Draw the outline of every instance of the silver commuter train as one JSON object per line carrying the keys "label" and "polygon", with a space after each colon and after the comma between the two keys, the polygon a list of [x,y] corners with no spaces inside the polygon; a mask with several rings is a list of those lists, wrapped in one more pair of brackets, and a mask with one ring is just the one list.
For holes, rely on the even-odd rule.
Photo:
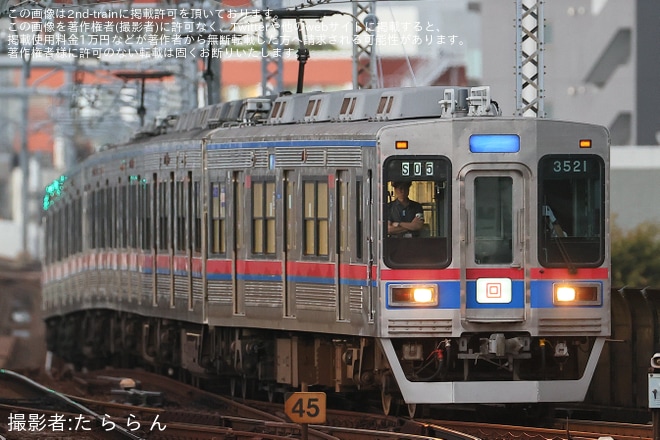
{"label": "silver commuter train", "polygon": [[[385,413],[399,394],[414,413],[415,404],[550,402],[583,400],[610,328],[609,183],[609,134],[601,126],[532,118],[502,117],[487,87],[463,88],[425,87],[287,95],[236,101],[196,110],[138,135],[131,142],[99,151],[48,187],[44,200],[45,257],[43,267],[43,298],[49,350],[80,365],[108,364],[145,365],[208,380],[227,380],[244,395],[256,385],[270,392],[298,389],[303,384],[340,391],[380,392]],[[422,205],[423,227],[406,234],[388,234],[388,205],[394,200],[394,182],[405,182],[411,199]]]}

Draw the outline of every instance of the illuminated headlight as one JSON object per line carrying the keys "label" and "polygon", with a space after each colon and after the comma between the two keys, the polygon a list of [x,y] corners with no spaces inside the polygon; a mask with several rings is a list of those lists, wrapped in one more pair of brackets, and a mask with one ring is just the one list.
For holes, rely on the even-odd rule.
{"label": "illuminated headlight", "polygon": [[556,305],[601,305],[601,288],[600,284],[588,283],[583,284],[579,283],[573,284],[554,284],[553,291],[553,303]]}
{"label": "illuminated headlight", "polygon": [[575,288],[568,286],[559,286],[556,290],[556,296],[557,302],[565,302],[574,301],[576,296]]}
{"label": "illuminated headlight", "polygon": [[401,307],[424,307],[437,306],[438,302],[437,285],[389,285],[389,305]]}

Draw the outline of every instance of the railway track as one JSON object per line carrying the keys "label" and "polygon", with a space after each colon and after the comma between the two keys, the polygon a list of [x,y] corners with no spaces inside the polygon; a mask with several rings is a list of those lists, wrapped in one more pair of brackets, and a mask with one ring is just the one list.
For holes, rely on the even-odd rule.
{"label": "railway track", "polygon": [[[314,440],[389,439],[431,440],[440,438],[448,440],[476,440],[471,436],[446,430],[442,436],[413,433],[423,429],[423,425],[412,422],[397,427],[397,419],[392,418],[388,430],[372,429],[347,426],[358,419],[360,424],[376,427],[383,425],[383,416],[374,416],[374,422],[365,422],[366,415],[347,417],[336,411],[331,417],[338,422],[338,427],[331,424],[305,427],[287,421],[275,411],[269,412],[252,405],[208,393],[172,380],[142,372],[131,371],[131,381],[147,384],[169,394],[166,403],[156,408],[103,400],[118,395],[101,392],[92,398],[66,396],[15,373],[3,370],[0,376],[4,383],[0,416],[11,422],[6,432],[8,438],[44,438],[50,435],[76,434],[75,438],[152,439],[185,440],[228,438],[243,439],[306,438]],[[77,387],[99,390],[101,382],[120,383],[122,376],[107,376],[92,381],[81,377],[76,380]],[[42,421],[38,430],[30,431],[31,421]],[[52,423],[56,419],[62,421],[61,426]],[[402,432],[401,427],[411,432]],[[151,398],[157,392],[150,392]],[[171,402],[181,402],[178,406]]]}
{"label": "railway track", "polygon": [[[303,426],[287,421],[281,404],[258,401],[239,401],[201,390],[166,377],[138,370],[108,370],[100,374],[75,375],[70,381],[58,384],[68,384],[67,389],[90,397],[63,395],[3,369],[0,380],[3,380],[0,395],[0,420],[15,421],[16,414],[23,415],[27,425],[29,419],[51,421],[56,416],[68,421],[66,428],[58,432],[49,424],[40,432],[0,430],[0,434],[8,439],[52,438],[65,439],[64,434],[76,434],[71,439],[157,439],[180,440],[230,438],[241,439],[307,438],[313,440],[394,439],[427,440],[437,439],[456,440],[499,439],[596,439],[610,435],[618,440],[643,440],[652,438],[651,426],[616,423],[569,421],[558,420],[553,428],[539,428],[481,423],[431,420],[413,420],[381,415],[329,409],[326,424]],[[119,385],[126,377],[142,388],[132,393],[116,391]],[[136,402],[136,395],[145,401]],[[147,405],[149,398],[154,406]]]}
{"label": "railway track", "polygon": [[[469,422],[444,421],[440,422],[445,426],[484,439],[511,440],[519,440],[523,438],[527,440],[541,440],[556,439],[585,440],[611,438],[618,440],[653,440],[652,426],[646,425],[630,424],[596,421],[573,420],[569,422],[557,420],[554,428],[542,428]],[[439,421],[428,421],[430,425]]]}

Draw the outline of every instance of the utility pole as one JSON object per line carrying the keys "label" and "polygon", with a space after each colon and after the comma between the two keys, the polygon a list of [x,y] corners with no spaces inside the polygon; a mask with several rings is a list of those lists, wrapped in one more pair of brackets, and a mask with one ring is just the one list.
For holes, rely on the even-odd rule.
{"label": "utility pole", "polygon": [[[19,163],[21,170],[22,179],[21,192],[21,223],[22,252],[24,257],[31,258],[28,246],[28,235],[30,227],[29,202],[30,197],[29,190],[29,155],[28,136],[29,114],[29,94],[23,93],[21,100],[21,121],[20,144]],[[27,90],[32,58],[34,37],[32,34],[32,43],[28,46],[19,38],[18,43],[18,47],[22,62],[22,70],[20,86],[23,91]],[[12,32],[17,32],[16,22],[14,16],[10,16]]]}
{"label": "utility pole", "polygon": [[[378,24],[378,19],[375,13],[375,6],[376,0],[370,1],[353,1],[353,74],[352,76],[354,89],[374,88],[378,87],[378,79],[377,62],[375,48],[375,40],[376,28]],[[359,41],[365,35],[368,37],[366,42]]]}
{"label": "utility pole", "polygon": [[[283,60],[282,31],[282,23],[277,23],[280,25],[275,27],[272,20],[264,14],[262,18],[263,29],[262,34],[263,39],[261,65],[262,72],[261,95],[279,94],[284,89],[283,80]],[[282,9],[282,0],[263,0],[263,10]]]}
{"label": "utility pole", "polygon": [[544,104],[544,59],[543,55],[544,49],[544,19],[543,8],[544,0],[516,0],[516,64],[515,68],[516,78],[516,114],[520,116],[539,117],[545,117]]}

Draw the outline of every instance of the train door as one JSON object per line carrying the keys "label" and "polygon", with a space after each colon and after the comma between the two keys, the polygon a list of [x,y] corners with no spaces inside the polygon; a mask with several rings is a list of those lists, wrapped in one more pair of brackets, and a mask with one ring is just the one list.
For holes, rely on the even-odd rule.
{"label": "train door", "polygon": [[[366,275],[367,291],[367,309],[368,320],[370,323],[374,321],[377,299],[375,296],[377,291],[374,287],[373,282],[373,276],[374,272],[372,267],[375,260],[374,240],[375,232],[375,218],[373,209],[374,203],[373,177],[371,170],[367,170],[367,176],[365,184],[364,197],[358,204],[359,209],[363,210],[366,226],[366,233],[365,242],[367,247],[366,252],[366,257],[367,271]],[[359,189],[358,194],[362,191]]]}
{"label": "train door", "polygon": [[164,258],[167,275],[164,294],[167,294],[170,307],[175,307],[175,278],[174,271],[175,241],[175,185],[175,173],[170,171],[168,180],[165,187],[164,204],[165,209],[163,225],[162,226],[164,235],[163,250],[165,254]]}
{"label": "train door", "polygon": [[194,309],[193,280],[193,242],[194,238],[193,225],[193,191],[192,193],[193,177],[192,172],[188,172],[184,180],[185,184],[182,195],[184,200],[182,208],[181,232],[185,237],[182,242],[186,257],[187,275],[186,284],[188,292],[188,310]]}
{"label": "train door", "polygon": [[337,310],[337,320],[342,321],[347,320],[349,316],[349,279],[350,255],[349,236],[353,225],[349,223],[349,207],[350,203],[349,194],[349,185],[350,179],[349,172],[345,171],[337,171],[335,178],[335,203],[336,211],[335,220],[336,242],[335,246],[336,252]]}
{"label": "train door", "polygon": [[465,218],[460,222],[462,230],[461,269],[462,317],[468,321],[479,322],[505,321],[518,322],[525,319],[525,255],[524,251],[525,233],[525,202],[526,198],[524,180],[525,173],[523,169],[488,170],[484,169],[472,169],[462,174],[463,182],[461,195],[462,203],[461,212]]}
{"label": "train door", "polygon": [[152,182],[149,196],[151,200],[148,208],[151,216],[151,231],[153,231],[150,243],[150,249],[152,257],[151,261],[152,265],[151,270],[152,279],[151,282],[152,288],[151,295],[152,305],[157,307],[158,276],[157,278],[158,270],[157,262],[158,254],[158,231],[157,227],[159,222],[158,219],[159,195],[159,181],[158,176],[155,172],[152,178]]}
{"label": "train door", "polygon": [[288,269],[289,254],[295,249],[296,229],[295,215],[296,197],[296,184],[295,175],[293,171],[283,171],[283,214],[282,229],[283,243],[282,272],[284,299],[283,303],[284,309],[282,314],[286,317],[291,317],[295,316],[295,284],[289,282]]}
{"label": "train door", "polygon": [[246,208],[244,204],[244,188],[250,187],[249,176],[246,176],[244,181],[242,172],[234,172],[232,178],[232,225],[231,229],[234,235],[232,240],[233,244],[231,255],[232,302],[233,304],[233,313],[236,315],[245,315],[245,296],[241,287],[238,281],[238,264],[244,245],[244,231],[243,227],[245,219],[245,214]]}
{"label": "train door", "polygon": [[192,259],[193,255],[192,246],[193,235],[192,224],[192,218],[193,214],[192,205],[192,172],[178,174],[175,184],[174,202],[175,212],[175,227],[173,232],[175,233],[174,268],[173,274],[175,281],[175,290],[181,289],[181,302],[185,301],[188,310],[193,310],[194,307],[192,269]]}

